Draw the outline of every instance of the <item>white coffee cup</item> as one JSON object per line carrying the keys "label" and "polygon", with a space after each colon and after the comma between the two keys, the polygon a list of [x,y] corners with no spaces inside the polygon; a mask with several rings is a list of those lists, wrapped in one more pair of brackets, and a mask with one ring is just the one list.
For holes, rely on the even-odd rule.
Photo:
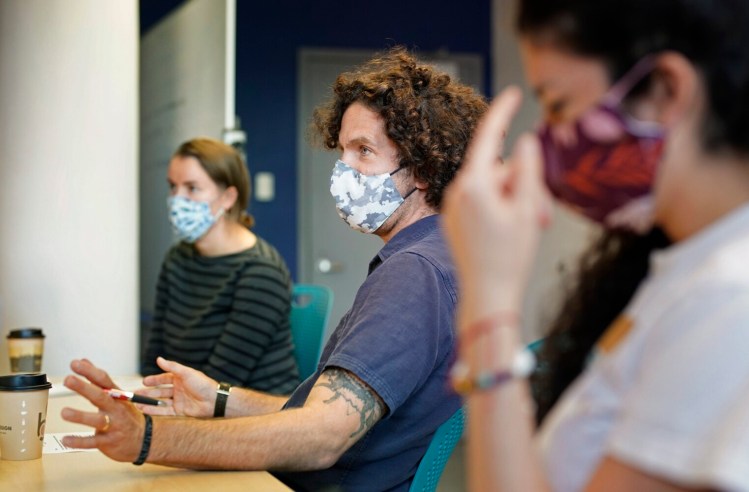
{"label": "white coffee cup", "polygon": [[41,458],[46,423],[48,396],[51,385],[47,380],[46,374],[31,373],[0,376],[0,459],[7,460],[29,460]]}

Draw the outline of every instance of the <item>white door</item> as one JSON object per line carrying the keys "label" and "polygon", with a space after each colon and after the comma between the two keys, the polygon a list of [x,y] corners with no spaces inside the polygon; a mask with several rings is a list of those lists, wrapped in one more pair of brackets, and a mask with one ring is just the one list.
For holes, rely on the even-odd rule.
{"label": "white door", "polygon": [[[298,167],[299,267],[298,278],[300,282],[320,284],[332,288],[335,298],[328,333],[352,305],[356,291],[366,277],[369,262],[384,244],[377,236],[363,234],[352,230],[338,217],[329,189],[329,180],[334,163],[338,157],[337,153],[313,148],[306,139],[313,109],[331,95],[331,88],[338,74],[366,61],[372,56],[374,52],[347,50],[325,50],[305,49],[300,51],[298,63],[298,92],[299,96],[298,119],[299,130]],[[436,55],[428,58],[442,69],[481,90],[482,70],[482,61],[479,55]]]}
{"label": "white door", "polygon": [[159,269],[166,252],[174,241],[167,217],[166,200],[168,193],[166,178],[169,159],[180,143],[196,136],[221,137],[227,121],[234,122],[234,50],[235,0],[190,0],[146,33],[141,39],[140,76],[140,279],[140,304],[143,321],[147,323],[152,311]]}

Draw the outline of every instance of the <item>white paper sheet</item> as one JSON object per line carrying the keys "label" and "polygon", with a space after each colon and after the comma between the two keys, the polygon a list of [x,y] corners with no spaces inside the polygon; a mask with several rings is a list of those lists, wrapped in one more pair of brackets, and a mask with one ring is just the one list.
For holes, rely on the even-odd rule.
{"label": "white paper sheet", "polygon": [[72,452],[91,451],[97,451],[97,449],[85,449],[67,448],[62,442],[63,437],[68,436],[79,436],[86,437],[94,435],[94,431],[87,432],[86,430],[82,432],[60,433],[45,434],[43,445],[43,454],[51,454]]}

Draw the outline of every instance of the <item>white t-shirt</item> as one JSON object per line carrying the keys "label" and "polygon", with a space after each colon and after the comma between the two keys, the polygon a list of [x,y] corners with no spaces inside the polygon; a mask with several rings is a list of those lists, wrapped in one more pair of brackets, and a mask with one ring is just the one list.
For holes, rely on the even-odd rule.
{"label": "white t-shirt", "polygon": [[749,205],[743,207],[691,238],[652,255],[650,274],[622,315],[601,339],[590,367],[568,389],[542,426],[538,442],[553,490],[569,492],[583,490],[603,458],[609,456],[656,476],[687,486],[706,486],[729,491],[749,491]]}

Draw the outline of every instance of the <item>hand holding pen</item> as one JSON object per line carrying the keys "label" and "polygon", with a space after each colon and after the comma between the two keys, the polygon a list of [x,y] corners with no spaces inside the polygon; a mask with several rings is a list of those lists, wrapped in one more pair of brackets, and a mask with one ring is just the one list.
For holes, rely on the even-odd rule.
{"label": "hand holding pen", "polygon": [[110,395],[114,399],[129,401],[134,403],[157,406],[166,406],[166,401],[156,399],[136,394],[132,392],[116,389],[104,388],[104,391]]}
{"label": "hand holding pen", "polygon": [[175,362],[158,357],[156,362],[164,372],[160,374],[146,376],[143,380],[144,388],[137,390],[142,394],[165,402],[165,406],[141,406],[141,411],[153,415],[172,415],[202,418],[212,418],[218,382],[199,371]]}

